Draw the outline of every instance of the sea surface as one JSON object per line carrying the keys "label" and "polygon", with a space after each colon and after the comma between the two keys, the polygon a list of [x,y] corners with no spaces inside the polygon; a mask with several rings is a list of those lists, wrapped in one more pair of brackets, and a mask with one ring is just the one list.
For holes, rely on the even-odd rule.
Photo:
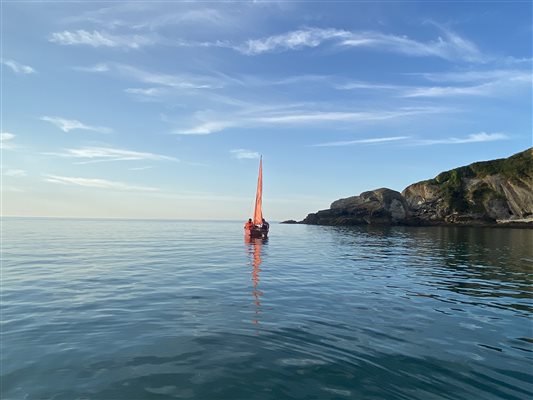
{"label": "sea surface", "polygon": [[533,230],[476,228],[328,227],[271,224],[270,239],[246,242],[239,222],[44,219],[4,218],[2,231],[1,334],[1,399],[244,399],[532,399],[533,389]]}

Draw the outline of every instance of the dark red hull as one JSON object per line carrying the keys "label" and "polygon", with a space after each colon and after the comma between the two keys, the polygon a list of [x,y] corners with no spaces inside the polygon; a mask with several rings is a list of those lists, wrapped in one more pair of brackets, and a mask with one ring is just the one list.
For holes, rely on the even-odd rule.
{"label": "dark red hull", "polygon": [[268,230],[264,230],[259,228],[255,228],[251,230],[246,232],[251,238],[267,238],[268,236]]}

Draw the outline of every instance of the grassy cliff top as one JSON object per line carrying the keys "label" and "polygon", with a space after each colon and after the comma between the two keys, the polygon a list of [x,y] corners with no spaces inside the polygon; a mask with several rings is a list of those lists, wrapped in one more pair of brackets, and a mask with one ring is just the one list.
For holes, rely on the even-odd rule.
{"label": "grassy cliff top", "polygon": [[533,147],[509,157],[505,158],[487,161],[479,162],[440,173],[437,177],[427,182],[434,184],[440,184],[450,180],[455,180],[459,178],[482,178],[486,176],[499,174],[511,180],[519,180],[525,178],[533,178]]}

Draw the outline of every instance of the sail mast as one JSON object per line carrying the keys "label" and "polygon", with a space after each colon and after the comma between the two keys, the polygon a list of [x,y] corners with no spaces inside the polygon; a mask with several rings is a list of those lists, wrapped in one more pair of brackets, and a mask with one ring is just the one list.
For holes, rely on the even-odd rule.
{"label": "sail mast", "polygon": [[262,211],[262,157],[261,155],[259,169],[259,174],[257,184],[256,198],[253,221],[255,225],[259,225],[262,224],[262,216],[263,218]]}

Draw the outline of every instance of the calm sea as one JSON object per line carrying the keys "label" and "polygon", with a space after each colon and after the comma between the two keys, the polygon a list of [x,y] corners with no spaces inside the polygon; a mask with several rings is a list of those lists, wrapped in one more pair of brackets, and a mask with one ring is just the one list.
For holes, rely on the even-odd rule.
{"label": "calm sea", "polygon": [[371,227],[344,228],[272,224],[269,241],[245,242],[241,222],[32,219],[4,218],[3,225],[1,346],[2,354],[2,399],[326,399],[531,399],[533,388],[533,248],[533,230],[508,229]]}

